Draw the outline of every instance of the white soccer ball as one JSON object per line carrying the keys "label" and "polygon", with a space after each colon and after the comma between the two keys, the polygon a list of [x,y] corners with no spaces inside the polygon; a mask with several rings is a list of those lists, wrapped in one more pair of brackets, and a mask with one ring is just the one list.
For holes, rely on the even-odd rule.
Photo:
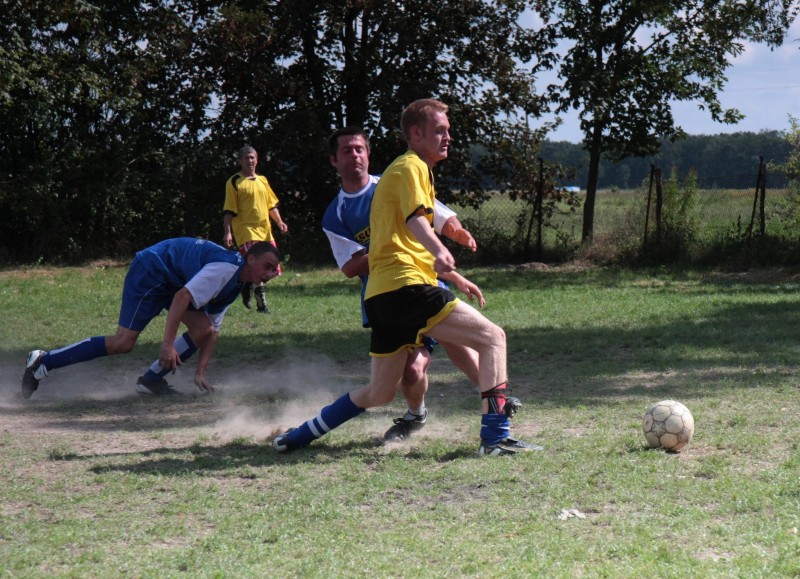
{"label": "white soccer ball", "polygon": [[662,448],[671,452],[679,452],[691,441],[694,431],[694,419],[688,408],[679,402],[672,400],[665,400],[654,404],[643,416],[643,431],[650,448]]}

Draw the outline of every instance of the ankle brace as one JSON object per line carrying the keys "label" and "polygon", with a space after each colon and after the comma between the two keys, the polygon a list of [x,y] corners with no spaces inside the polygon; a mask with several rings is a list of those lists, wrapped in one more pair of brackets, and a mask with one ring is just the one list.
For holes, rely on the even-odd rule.
{"label": "ankle brace", "polygon": [[507,396],[512,393],[506,382],[499,385],[487,391],[481,393],[481,399],[488,399],[490,414],[504,414],[509,418],[513,417],[522,406],[521,402],[517,397]]}

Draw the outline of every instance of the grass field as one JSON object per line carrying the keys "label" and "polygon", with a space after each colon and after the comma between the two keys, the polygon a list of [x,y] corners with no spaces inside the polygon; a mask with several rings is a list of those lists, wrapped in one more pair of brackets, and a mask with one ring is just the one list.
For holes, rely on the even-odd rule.
{"label": "grass field", "polygon": [[[506,328],[511,386],[526,405],[513,422],[516,436],[545,445],[544,452],[508,458],[478,458],[479,401],[468,383],[438,351],[432,364],[428,427],[405,444],[382,445],[380,437],[404,408],[400,400],[351,421],[305,450],[279,455],[265,443],[275,433],[311,416],[340,393],[366,381],[368,333],[359,327],[357,284],[331,269],[308,271],[290,267],[267,289],[273,314],[262,316],[233,305],[208,376],[221,387],[217,395],[201,396],[193,385],[191,363],[170,379],[186,396],[144,400],[134,393],[135,379],[156,355],[164,318],[151,323],[133,353],[53,371],[28,402],[17,397],[25,354],[34,347],[50,348],[114,330],[124,267],[88,267],[0,271],[0,376],[0,577],[794,577],[800,576],[800,396],[797,359],[800,348],[800,274],[786,270],[649,272],[535,265],[465,271],[487,295],[486,315]],[[693,442],[680,455],[647,449],[641,430],[641,415],[654,401],[677,398],[692,410],[697,426]]]}

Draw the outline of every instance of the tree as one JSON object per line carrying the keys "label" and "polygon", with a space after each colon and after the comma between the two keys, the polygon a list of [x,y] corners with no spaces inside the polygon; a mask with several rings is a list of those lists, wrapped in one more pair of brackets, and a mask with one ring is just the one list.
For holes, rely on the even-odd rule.
{"label": "tree", "polygon": [[[219,98],[218,114],[209,122],[210,136],[224,150],[232,150],[244,141],[252,142],[262,156],[270,158],[264,169],[276,183],[294,235],[323,240],[319,230],[319,217],[336,189],[335,174],[329,169],[324,140],[334,129],[347,124],[364,126],[372,137],[372,168],[377,173],[405,148],[398,131],[400,110],[416,98],[437,97],[450,105],[454,139],[449,159],[437,177],[437,190],[446,198],[478,202],[482,196],[481,181],[470,161],[469,146],[476,143],[491,146],[499,126],[494,119],[507,115],[539,115],[544,101],[532,91],[533,75],[541,64],[533,55],[548,52],[548,43],[517,24],[526,1],[445,0],[434,5],[424,0],[407,0],[403,2],[342,0],[280,0],[271,2],[228,1],[204,32],[208,52],[201,57],[207,61],[198,69],[214,71]],[[529,62],[529,72],[522,70],[521,62]]]}
{"label": "tree", "polygon": [[779,46],[800,8],[794,0],[552,0],[541,14],[545,22],[539,33],[546,39],[561,38],[566,45],[565,53],[558,66],[558,72],[563,84],[549,87],[558,113],[574,109],[579,112],[584,147],[590,153],[582,235],[584,243],[592,237],[595,201],[601,155],[615,160],[656,153],[663,138],[673,140],[684,136],[683,128],[675,125],[671,110],[671,101],[697,101],[700,108],[708,110],[715,121],[735,124],[742,116],[734,109],[723,109],[717,96],[726,82],[725,71],[733,58],[742,52],[744,39]]}
{"label": "tree", "polygon": [[203,16],[201,10],[176,1],[165,4],[151,4],[136,0],[50,3],[30,0],[11,0],[0,7],[0,35],[5,41],[0,66],[0,208],[10,226],[0,229],[0,246],[8,251],[6,258],[26,260],[76,260],[91,257],[124,254],[165,236],[183,233],[186,229],[182,215],[187,196],[176,183],[182,172],[180,141],[190,125],[185,110],[188,101],[183,72],[193,32],[192,18]]}

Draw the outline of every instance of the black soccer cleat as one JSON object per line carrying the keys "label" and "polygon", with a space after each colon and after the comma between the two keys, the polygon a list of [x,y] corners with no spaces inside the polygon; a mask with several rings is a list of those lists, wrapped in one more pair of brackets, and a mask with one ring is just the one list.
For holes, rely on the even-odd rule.
{"label": "black soccer cleat", "polygon": [[522,452],[527,452],[542,451],[543,447],[538,445],[526,443],[515,438],[511,437],[507,437],[495,445],[488,445],[482,440],[477,453],[482,456],[492,456],[515,455]]}
{"label": "black soccer cleat", "polygon": [[257,286],[254,290],[256,300],[257,310],[260,313],[270,313],[267,303],[265,292],[265,288],[262,286]]}
{"label": "black soccer cleat", "polygon": [[179,395],[182,394],[173,388],[165,379],[161,378],[151,381],[145,381],[141,375],[137,380],[136,387],[136,392],[146,396],[166,396]]}
{"label": "black soccer cleat", "polygon": [[252,283],[245,283],[241,290],[242,302],[246,309],[252,309]]}
{"label": "black soccer cleat", "polygon": [[428,414],[426,409],[422,416],[414,414],[409,411],[402,417],[394,419],[394,425],[388,429],[384,435],[384,440],[391,441],[397,441],[409,439],[413,432],[420,430],[425,426]]}

